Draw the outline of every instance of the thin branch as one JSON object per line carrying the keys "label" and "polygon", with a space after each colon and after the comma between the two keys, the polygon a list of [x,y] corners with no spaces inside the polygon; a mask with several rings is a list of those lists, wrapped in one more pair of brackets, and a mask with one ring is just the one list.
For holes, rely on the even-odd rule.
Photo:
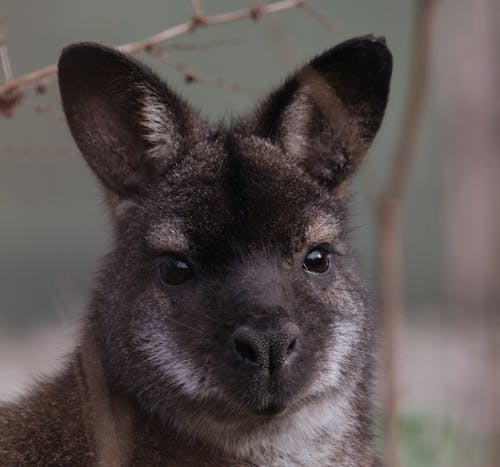
{"label": "thin branch", "polygon": [[428,82],[431,42],[431,32],[436,0],[419,0],[416,20],[411,67],[411,76],[403,126],[396,152],[393,166],[386,190],[382,194],[379,201],[378,218],[378,244],[381,307],[384,345],[385,395],[384,425],[385,441],[384,458],[386,467],[395,467],[399,465],[398,443],[399,435],[399,407],[397,365],[397,347],[398,331],[403,309],[402,254],[402,209],[410,172],[415,155],[415,150],[418,133],[421,123]]}
{"label": "thin branch", "polygon": [[20,94],[13,94],[11,95],[7,95],[3,97],[0,94],[0,114],[2,114],[6,117],[11,117],[13,113],[13,109],[22,102],[23,96]]}
{"label": "thin branch", "polygon": [[4,75],[5,84],[13,80],[13,74],[9,58],[8,50],[7,45],[7,33],[6,18],[0,16],[0,61]]}
{"label": "thin branch", "polygon": [[135,53],[147,49],[147,48],[186,33],[191,32],[198,27],[203,26],[211,26],[250,18],[256,20],[265,15],[279,12],[287,9],[300,7],[304,0],[282,0],[276,2],[264,5],[260,8],[257,15],[255,8],[236,10],[232,12],[205,16],[202,23],[193,22],[193,21],[180,24],[143,40],[130,43],[118,47],[122,52]]}
{"label": "thin branch", "polygon": [[42,113],[50,115],[61,122],[65,122],[64,113],[59,109],[54,107],[47,103],[39,102],[27,97],[24,97],[20,103],[23,105],[26,105],[31,108],[36,112],[34,113],[42,114]]}
{"label": "thin branch", "polygon": [[57,70],[57,65],[54,64],[44,67],[15,79],[0,87],[0,100],[10,96],[11,95],[26,89],[32,89],[42,84],[45,86],[56,80]]}
{"label": "thin branch", "polygon": [[433,12],[435,0],[420,0],[418,12],[416,35],[414,42],[413,59],[411,71],[410,91],[408,95],[406,106],[407,111],[404,116],[403,126],[398,145],[395,159],[387,190],[387,196],[402,201],[407,185],[412,162],[415,157],[415,148],[418,135],[426,92],[428,84],[429,64],[429,59],[431,47],[431,31]]}
{"label": "thin branch", "polygon": [[[297,65],[299,58],[297,54],[297,50],[293,45],[286,29],[274,18],[266,18],[266,20],[261,22],[263,28],[269,39],[269,42],[276,51],[277,56],[287,69],[291,69]],[[260,1],[255,2],[254,10],[257,16],[256,19],[261,19],[262,15],[261,10],[266,6]],[[299,6],[303,7],[303,3]]]}
{"label": "thin branch", "polygon": [[[250,18],[256,20],[263,15],[276,13],[287,9],[296,8],[302,6],[304,0],[280,0],[263,6],[259,8],[258,18],[254,8],[236,10],[231,12],[206,16],[203,17],[203,22],[192,20],[172,27],[145,39],[121,45],[116,48],[125,53],[135,53],[140,52],[166,41],[193,31],[197,28],[203,26],[211,26]],[[53,64],[37,70],[13,80],[0,87],[0,101],[4,100],[11,95],[30,89],[34,88],[41,84],[46,86],[56,79],[57,71],[57,65]]]}
{"label": "thin branch", "polygon": [[184,43],[178,42],[170,44],[165,44],[162,48],[165,50],[173,51],[171,50],[180,51],[207,50],[212,48],[228,46],[232,46],[241,44],[244,41],[240,38],[233,38],[231,39],[221,39],[210,41],[205,41],[202,43]]}
{"label": "thin branch", "polygon": [[334,33],[340,33],[346,35],[352,35],[352,31],[350,31],[347,27],[333,23],[333,21],[327,16],[312,7],[310,3],[305,2],[301,5],[301,9],[310,16],[317,21],[327,30]]}
{"label": "thin branch", "polygon": [[185,81],[189,83],[201,83],[213,85],[234,92],[241,92],[249,94],[258,95],[262,92],[257,88],[232,82],[223,78],[213,78],[199,72],[191,68],[183,62],[178,62],[170,58],[166,51],[159,46],[154,46],[148,49],[148,53],[154,56],[164,63],[180,72],[184,75]]}
{"label": "thin branch", "polygon": [[194,14],[194,18],[196,18],[202,21],[205,16],[201,3],[201,0],[191,0],[191,4],[193,9]]}
{"label": "thin branch", "polygon": [[4,74],[4,79],[6,83],[13,80],[14,79],[10,62],[8,54],[8,50],[6,45],[0,45],[0,59],[2,66],[2,67]]}

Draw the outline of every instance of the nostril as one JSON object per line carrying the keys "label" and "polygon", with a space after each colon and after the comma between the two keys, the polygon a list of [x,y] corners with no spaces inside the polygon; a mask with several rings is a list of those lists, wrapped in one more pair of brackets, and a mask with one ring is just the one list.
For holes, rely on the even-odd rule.
{"label": "nostril", "polygon": [[297,338],[294,338],[290,343],[286,351],[286,355],[288,356],[295,351],[297,344]]}
{"label": "nostril", "polygon": [[268,361],[268,342],[265,336],[259,332],[246,327],[241,327],[232,336],[234,350],[237,356],[242,360],[255,365],[266,366]]}
{"label": "nostril", "polygon": [[254,363],[257,361],[257,356],[252,346],[248,342],[244,342],[236,338],[235,337],[234,342],[235,350],[240,357]]}

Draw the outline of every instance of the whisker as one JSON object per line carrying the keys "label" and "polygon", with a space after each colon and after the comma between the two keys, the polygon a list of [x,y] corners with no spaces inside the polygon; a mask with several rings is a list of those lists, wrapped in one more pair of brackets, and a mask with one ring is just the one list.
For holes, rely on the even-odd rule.
{"label": "whisker", "polygon": [[187,324],[177,320],[167,315],[166,318],[172,322],[178,325],[186,328],[192,331],[194,331],[205,337],[208,337],[207,334],[202,331]]}

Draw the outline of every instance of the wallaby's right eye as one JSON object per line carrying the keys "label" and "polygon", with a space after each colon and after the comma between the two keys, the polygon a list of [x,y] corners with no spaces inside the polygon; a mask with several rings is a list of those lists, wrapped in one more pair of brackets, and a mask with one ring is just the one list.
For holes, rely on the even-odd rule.
{"label": "wallaby's right eye", "polygon": [[184,283],[191,279],[194,275],[192,269],[187,262],[180,257],[173,255],[169,255],[162,259],[158,267],[158,272],[161,283],[165,285],[176,286]]}
{"label": "wallaby's right eye", "polygon": [[304,259],[302,267],[306,272],[319,275],[323,275],[329,272],[331,268],[330,255],[331,257],[330,251],[324,246],[319,246],[311,250],[310,250]]}

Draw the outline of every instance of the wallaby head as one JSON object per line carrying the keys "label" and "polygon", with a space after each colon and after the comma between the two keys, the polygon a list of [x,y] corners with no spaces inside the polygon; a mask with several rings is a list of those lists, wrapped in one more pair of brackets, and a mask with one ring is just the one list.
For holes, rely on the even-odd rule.
{"label": "wallaby head", "polygon": [[383,39],[367,36],[347,41],[319,56],[297,72],[258,106],[254,113],[228,127],[208,125],[150,69],[122,53],[94,44],[76,44],[65,49],[59,63],[59,80],[64,110],[72,133],[81,152],[106,189],[114,224],[114,250],[108,255],[98,281],[88,321],[102,355],[104,370],[112,392],[125,394],[174,429],[228,450],[249,452],[283,434],[297,433],[305,439],[328,430],[328,436],[339,441],[348,433],[367,431],[367,398],[372,340],[371,318],[346,240],[345,212],[347,196],[344,183],[356,169],[379,128],[387,102],[392,59]]}

